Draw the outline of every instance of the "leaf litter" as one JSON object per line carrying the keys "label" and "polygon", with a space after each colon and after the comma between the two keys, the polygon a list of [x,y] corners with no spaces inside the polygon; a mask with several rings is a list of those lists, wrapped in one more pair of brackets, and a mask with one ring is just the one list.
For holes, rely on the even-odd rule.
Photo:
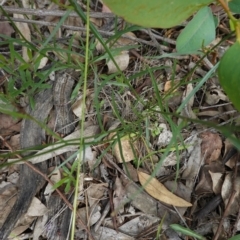
{"label": "leaf litter", "polygon": [[[76,65],[71,66],[74,70],[69,73],[75,81],[71,111],[75,112],[75,130],[67,136],[53,137],[49,133],[48,147],[44,142],[40,149],[36,148],[29,160],[33,163],[47,161],[49,165],[48,171],[51,182],[63,182],[59,189],[71,203],[76,177],[80,182],[77,207],[78,217],[75,234],[75,239],[85,239],[91,236],[97,239],[155,239],[161,222],[161,239],[181,239],[178,234],[168,227],[172,224],[186,224],[197,233],[205,235],[208,239],[212,239],[218,230],[218,224],[222,225],[221,239],[227,239],[239,230],[239,174],[235,170],[238,165],[238,154],[231,141],[215,129],[199,124],[195,120],[210,122],[214,125],[232,123],[238,126],[239,116],[220,87],[217,78],[211,77],[195,94],[191,95],[199,80],[206,75],[209,65],[205,63],[192,70],[197,62],[198,56],[186,56],[182,58],[158,58],[160,48],[170,54],[176,47],[174,40],[181,32],[176,28],[165,30],[141,29],[126,31],[124,35],[109,40],[109,32],[114,36],[113,29],[123,30],[124,22],[120,19],[106,18],[102,14],[100,18],[91,17],[91,21],[97,29],[106,32],[103,39],[112,54],[112,59],[100,43],[92,36],[92,63],[87,86],[87,99],[83,106],[83,94],[77,86],[82,80],[82,68],[77,74]],[[54,234],[64,223],[68,234],[71,215],[63,215],[67,208],[50,183],[46,185],[33,200],[28,212],[19,220],[18,225],[13,229],[12,234],[26,237],[56,239]],[[83,21],[78,17],[68,17],[64,24],[66,29],[60,28],[55,35],[58,40],[51,44],[45,57],[41,58],[36,67],[37,71],[50,67],[50,63],[54,63],[54,59],[62,63],[61,67],[69,63],[70,58],[74,64],[82,64],[84,60],[85,31]],[[1,112],[0,143],[2,154],[0,163],[10,163],[17,160],[16,155],[7,156],[10,151],[20,150],[21,119]],[[0,169],[1,181],[0,188],[1,210],[0,227],[16,202],[17,187],[25,187],[18,184],[18,166],[10,167],[6,164]],[[37,32],[30,23],[18,23],[17,27],[29,42],[42,39],[53,32],[53,27],[46,28],[36,25]],[[82,107],[86,114],[84,130],[84,136],[86,147],[80,176],[76,176],[74,166],[79,145],[80,132],[77,124],[82,117]],[[49,1],[42,5],[39,0],[32,10],[60,10],[59,6]],[[31,53],[37,59],[40,55],[24,46],[19,54],[27,62],[31,62]],[[10,24],[1,23],[0,27],[5,35],[14,38],[19,37]],[[91,2],[92,13],[112,13],[100,3]],[[61,17],[43,16],[35,19],[57,24]],[[18,113],[25,112],[17,100],[14,107],[4,101],[4,108],[14,109]],[[213,65],[221,54],[221,48],[217,48],[216,58],[208,56]],[[176,139],[176,144],[169,145],[176,134],[177,125],[181,131]],[[175,114],[179,107],[190,96],[179,116]],[[49,120],[49,127],[53,132],[56,119]],[[4,84],[0,86],[1,92],[6,92],[7,88]],[[163,109],[170,113],[171,121],[164,114]],[[22,15],[14,15],[21,20],[27,19]],[[20,89],[21,83],[16,82],[14,87]],[[23,5],[25,9],[29,7],[25,1]],[[10,77],[4,72],[3,79]],[[119,73],[119,68],[124,75],[126,80]],[[226,20],[220,19],[224,27]],[[14,64],[20,65],[19,58]],[[191,78],[186,74],[191,70]],[[81,6],[85,9],[85,5],[81,1]],[[78,31],[70,27],[79,27]],[[220,29],[220,37],[224,36]],[[162,98],[158,103],[159,94]],[[158,106],[160,102],[164,107]]]}

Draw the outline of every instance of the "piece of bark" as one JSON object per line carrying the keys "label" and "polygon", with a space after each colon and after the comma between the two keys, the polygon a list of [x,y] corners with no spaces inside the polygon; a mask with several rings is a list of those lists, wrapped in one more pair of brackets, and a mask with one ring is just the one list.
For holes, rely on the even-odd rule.
{"label": "piece of bark", "polygon": [[[31,202],[33,198],[36,194],[43,186],[45,182],[42,176],[37,173],[30,168],[26,164],[20,165],[20,172],[19,187],[17,199],[11,211],[5,221],[0,230],[0,239],[4,240],[8,237],[18,220],[28,209]],[[45,131],[37,122],[32,120],[28,117],[22,121],[22,126],[20,134],[20,144],[22,149],[41,145],[45,140]],[[35,108],[31,110],[30,105],[26,111],[31,117],[39,122],[43,123],[46,119],[52,107],[52,89],[47,89],[37,94],[34,100],[35,102]],[[42,172],[47,172],[47,167],[46,162],[42,162],[35,165],[33,165],[37,168]],[[27,156],[31,154],[26,150],[23,155]]]}

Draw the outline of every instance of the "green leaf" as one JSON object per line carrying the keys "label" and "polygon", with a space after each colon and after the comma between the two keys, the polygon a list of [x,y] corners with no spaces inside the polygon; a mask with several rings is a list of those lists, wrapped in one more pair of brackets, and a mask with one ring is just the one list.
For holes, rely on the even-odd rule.
{"label": "green leaf", "polygon": [[146,27],[165,28],[169,28],[180,24],[194,13],[203,7],[215,1],[212,0],[173,0],[169,1],[165,0],[103,0],[104,3],[116,14],[122,17],[127,21],[134,24]]}
{"label": "green leaf", "polygon": [[180,52],[184,53],[199,50],[201,47],[206,46],[212,42],[215,38],[215,24],[213,16],[211,11],[209,7],[205,7],[201,9],[198,12],[183,30],[179,36],[178,35],[176,46],[178,52]]}
{"label": "green leaf", "polygon": [[240,13],[240,0],[233,0],[229,2],[229,7],[232,12],[236,13]]}
{"label": "green leaf", "polygon": [[236,235],[230,238],[229,240],[239,240],[240,239],[240,235],[238,235],[240,234]]}
{"label": "green leaf", "polygon": [[174,230],[188,236],[191,236],[198,239],[202,240],[206,239],[204,237],[187,228],[180,226],[182,225],[175,224],[171,224],[170,227]]}
{"label": "green leaf", "polygon": [[240,42],[237,41],[237,42],[232,45],[226,52],[222,58],[220,62],[218,71],[219,79],[221,85],[224,90],[235,107],[240,111],[240,56]]}

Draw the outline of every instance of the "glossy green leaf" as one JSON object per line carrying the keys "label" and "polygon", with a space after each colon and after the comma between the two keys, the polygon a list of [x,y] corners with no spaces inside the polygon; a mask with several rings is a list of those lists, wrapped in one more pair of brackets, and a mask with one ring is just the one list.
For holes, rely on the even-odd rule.
{"label": "glossy green leaf", "polygon": [[134,24],[146,27],[165,28],[169,28],[180,24],[181,23],[197,11],[203,7],[208,5],[215,1],[211,0],[103,0],[104,3],[116,14],[122,17],[127,21]]}
{"label": "glossy green leaf", "polygon": [[229,2],[229,7],[232,12],[236,13],[240,13],[240,0],[233,0]]}
{"label": "glossy green leaf", "polygon": [[240,111],[240,42],[237,41],[237,42],[232,45],[226,52],[222,58],[220,62],[218,71],[219,79],[221,85],[224,90],[229,98],[237,109]]}
{"label": "glossy green leaf", "polygon": [[182,225],[175,224],[171,224],[170,227],[174,230],[188,236],[192,236],[193,237],[201,240],[205,240],[206,239],[202,236],[196,233],[190,229],[180,226]]}
{"label": "glossy green leaf", "polygon": [[200,9],[196,15],[193,18],[187,25],[180,34],[177,39],[176,47],[178,52],[185,53],[198,50],[202,48],[200,47],[206,46],[212,42],[215,38],[215,24],[213,16],[211,11],[209,7],[205,7],[201,9]]}

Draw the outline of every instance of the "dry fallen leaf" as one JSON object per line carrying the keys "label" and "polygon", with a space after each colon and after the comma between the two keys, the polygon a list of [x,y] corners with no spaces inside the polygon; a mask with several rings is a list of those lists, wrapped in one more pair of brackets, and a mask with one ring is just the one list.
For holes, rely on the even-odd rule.
{"label": "dry fallen leaf", "polygon": [[12,26],[7,22],[0,22],[0,30],[1,34],[7,36],[11,36],[12,33],[14,33],[14,30]]}
{"label": "dry fallen leaf", "polygon": [[147,174],[142,172],[138,172],[138,174],[139,180],[142,186],[144,186],[145,190],[153,197],[164,203],[178,207],[188,207],[192,206],[192,204],[179,197],[175,195],[170,191],[161,183],[155,178],[152,178],[150,182],[145,186],[145,184],[147,181],[151,176]]}
{"label": "dry fallen leaf", "polygon": [[[56,168],[57,169],[53,168],[55,169],[49,169],[50,171],[53,170],[51,174],[52,174],[50,178],[50,179],[52,182],[54,184],[61,180],[61,175],[60,170]],[[44,195],[45,196],[47,203],[51,195],[55,190],[56,189],[54,189],[52,184],[48,183],[48,184],[45,189],[44,194]]]}
{"label": "dry fallen leaf", "polygon": [[[19,22],[17,22],[15,23],[17,27],[23,36],[30,42],[31,42],[31,33],[29,27],[27,23]],[[23,46],[22,49],[23,59],[27,62],[29,61],[29,57],[28,53],[29,49],[27,47]],[[24,15],[20,14],[15,14],[17,13],[13,14],[13,16],[14,18],[25,19]]]}
{"label": "dry fallen leaf", "polygon": [[222,140],[219,135],[219,134],[208,131],[209,132],[203,132],[200,136],[202,140],[201,147],[201,153],[204,158],[206,164],[209,164],[210,162],[218,160],[219,157],[221,153],[222,145]]}
{"label": "dry fallen leaf", "polygon": [[21,126],[21,122],[20,124],[19,119],[13,118],[12,116],[3,114],[0,114],[0,120],[1,124],[0,127],[0,131],[2,136],[13,135],[13,132],[20,132]]}
{"label": "dry fallen leaf", "polygon": [[89,205],[91,207],[98,203],[104,196],[105,195],[107,190],[107,185],[109,184],[105,183],[101,183],[99,184],[91,184],[87,190],[87,193]]}
{"label": "dry fallen leaf", "polygon": [[212,179],[213,185],[213,192],[217,195],[221,193],[221,190],[223,182],[222,178],[223,174],[221,173],[214,173],[210,171],[209,172],[209,173]]}
{"label": "dry fallen leaf", "polygon": [[[118,72],[119,68],[122,72],[123,71],[128,67],[129,61],[130,59],[128,50],[123,50],[113,57],[116,63],[116,65],[110,58],[107,62],[108,69],[108,73],[113,73]],[[131,39],[125,38],[127,37],[134,38],[132,39],[136,38],[135,34],[131,32],[128,32],[123,35],[126,37],[123,37],[119,38],[117,42],[111,42],[107,44],[106,45],[112,49],[116,50],[125,46],[132,45],[136,44],[135,43],[135,41]],[[105,49],[102,44],[98,41],[96,41],[96,47],[97,51],[101,53],[105,52]],[[118,65],[118,69],[117,67]]]}
{"label": "dry fallen leaf", "polygon": [[224,101],[228,101],[228,99],[226,95],[219,89],[215,86],[211,86],[206,92],[205,95],[205,99],[206,103],[212,106],[213,105],[218,104],[220,100]]}
{"label": "dry fallen leaf", "polygon": [[222,186],[221,193],[221,195],[225,205],[225,207],[228,205],[230,197],[231,197],[233,191],[235,191],[236,192],[232,199],[231,198],[231,203],[226,214],[226,216],[233,215],[237,214],[239,209],[240,195],[240,176],[237,176],[234,182],[233,181],[233,173],[231,172],[225,176],[224,182]]}
{"label": "dry fallen leaf", "polygon": [[46,207],[38,198],[34,197],[29,208],[27,212],[27,214],[29,217],[42,216],[46,213],[47,213],[48,209]]}
{"label": "dry fallen leaf", "polygon": [[192,137],[185,141],[185,144],[189,146],[187,149],[187,153],[189,157],[188,162],[182,176],[183,179],[186,179],[186,186],[187,186],[192,189],[194,189],[193,188],[195,184],[194,180],[198,174],[200,168],[203,163],[201,156],[201,139],[195,134],[193,134]]}
{"label": "dry fallen leaf", "polygon": [[224,166],[223,165],[220,161],[215,161],[211,162],[209,163],[211,164],[205,165],[201,168],[200,173],[199,181],[195,189],[195,193],[198,195],[205,193],[210,193],[214,192],[217,195],[221,190],[222,184],[221,177],[225,170]]}
{"label": "dry fallen leaf", "polygon": [[[80,208],[77,210],[78,216],[81,220],[82,221],[83,221],[85,225],[91,226],[95,224],[100,218],[101,216],[101,212],[100,214],[101,207],[97,205],[91,208],[88,207],[88,210],[87,207]],[[78,224],[78,228],[81,229],[84,227],[80,224]],[[90,215],[87,215],[88,214]]]}
{"label": "dry fallen leaf", "polygon": [[179,82],[178,80],[173,80],[175,81],[169,80],[171,81],[166,81],[164,87],[164,92],[166,93],[172,91],[172,92],[176,92],[177,90],[176,86],[180,83]]}
{"label": "dry fallen leaf", "polygon": [[[118,55],[113,57],[115,58],[114,59],[117,65],[121,71],[124,71],[128,66],[130,58],[129,55],[128,51],[120,51],[122,52]],[[107,63],[108,68],[108,72],[109,74],[112,73],[118,72],[118,70],[114,62],[110,59]]]}
{"label": "dry fallen leaf", "polygon": [[73,103],[72,108],[74,114],[80,119],[81,119],[82,115],[82,110],[84,107],[85,114],[88,114],[90,110],[91,112],[91,107],[93,100],[93,92],[89,89],[87,89],[86,92],[86,97],[85,102],[84,104],[83,97],[82,93],[79,93],[77,98],[75,102]]}
{"label": "dry fallen leaf", "polygon": [[[113,147],[113,154],[116,158],[119,163],[132,161],[135,157],[133,148],[137,149],[136,148],[136,142],[133,141],[132,142],[130,137],[126,135],[121,138],[120,139],[120,144],[118,141]],[[109,135],[109,139],[115,139],[114,133],[113,133]],[[122,158],[123,156],[124,158],[124,159]],[[121,147],[120,145],[121,143]],[[121,153],[122,151],[122,155]]]}
{"label": "dry fallen leaf", "polygon": [[0,220],[0,226],[2,226],[11,210],[16,200],[17,196],[17,188],[14,184],[7,182],[3,181],[0,185],[0,209],[1,213]]}
{"label": "dry fallen leaf", "polygon": [[130,144],[129,139],[121,139],[121,145],[122,151],[124,158],[124,160],[122,157],[120,148],[119,144],[116,144],[113,149],[114,156],[115,156],[119,163],[126,162],[128,162],[134,160],[134,154]]}
{"label": "dry fallen leaf", "polygon": [[20,134],[15,134],[17,135],[14,135],[11,137],[9,142],[11,147],[12,147],[13,150],[17,150],[20,149]]}

